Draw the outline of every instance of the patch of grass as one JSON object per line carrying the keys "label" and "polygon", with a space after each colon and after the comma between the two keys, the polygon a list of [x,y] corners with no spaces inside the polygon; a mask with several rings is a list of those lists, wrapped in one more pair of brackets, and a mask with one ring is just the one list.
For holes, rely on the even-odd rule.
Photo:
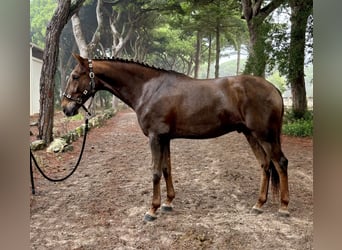
{"label": "patch of grass", "polygon": [[295,112],[289,111],[285,113],[284,118],[282,133],[286,135],[301,137],[312,137],[313,135],[313,113],[312,111],[308,111],[304,114],[302,118],[297,118],[296,114],[293,113]]}
{"label": "patch of grass", "polygon": [[84,118],[84,116],[80,113],[71,117],[66,118],[70,121],[77,121],[85,119]]}

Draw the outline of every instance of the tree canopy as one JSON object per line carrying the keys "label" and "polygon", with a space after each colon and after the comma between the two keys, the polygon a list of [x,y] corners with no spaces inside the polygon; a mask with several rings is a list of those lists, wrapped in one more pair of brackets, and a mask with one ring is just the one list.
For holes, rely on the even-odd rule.
{"label": "tree canopy", "polygon": [[[65,80],[72,66],[71,51],[92,57],[117,56],[146,62],[156,66],[181,72],[195,77],[202,76],[210,77],[213,63],[216,77],[220,76],[220,60],[226,51],[236,51],[237,58],[236,69],[237,74],[242,72],[257,75],[267,76],[276,72],[273,77],[274,81],[283,82],[285,77],[291,88],[299,113],[306,109],[304,75],[304,60],[312,62],[312,28],[313,24],[312,11],[312,0],[272,0],[268,1],[260,0],[144,0],[70,0],[73,7],[77,3],[82,3],[82,7],[78,10],[69,9],[70,16],[66,17],[68,21],[58,39],[58,45],[59,55],[57,68],[58,72],[57,77],[50,72],[50,77],[57,79],[55,93],[60,93],[59,89],[63,89]],[[43,48],[47,47],[46,37],[49,24],[57,7],[61,0],[30,0],[30,34],[32,42]],[[248,48],[248,58],[245,65],[240,65],[240,53],[243,48]],[[205,70],[206,74],[199,74],[199,70]],[[282,14],[282,20],[274,18]]]}
{"label": "tree canopy", "polygon": [[31,42],[32,42],[42,48],[46,47],[45,46],[45,42],[46,28],[48,24],[51,19],[54,12],[57,6],[57,2],[54,0],[30,0],[30,32]]}

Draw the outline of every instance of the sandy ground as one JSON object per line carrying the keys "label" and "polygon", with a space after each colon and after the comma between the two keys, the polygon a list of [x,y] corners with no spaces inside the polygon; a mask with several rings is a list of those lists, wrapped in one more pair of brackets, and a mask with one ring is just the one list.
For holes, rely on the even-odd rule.
{"label": "sandy ground", "polygon": [[[249,213],[257,198],[260,178],[260,171],[256,160],[243,135],[236,133],[231,133],[221,137],[207,140],[174,140],[171,144],[171,157],[175,190],[174,210],[170,213],[163,213],[159,211],[157,220],[149,223],[143,222],[143,216],[150,206],[152,191],[151,158],[147,139],[141,132],[134,113],[129,110],[119,113],[102,127],[90,131],[83,159],[76,173],[63,183],[50,183],[35,171],[36,195],[31,195],[31,214],[30,235],[31,249],[242,249],[246,250],[267,249],[313,249],[313,159],[312,139],[302,138],[283,137],[283,150],[289,160],[290,218],[278,217],[278,201],[273,200],[271,194],[264,208],[264,213],[257,215]],[[56,154],[43,151],[34,152],[45,170],[50,176],[59,177],[65,175],[76,161],[82,140],[73,143],[75,148],[73,152]],[[162,198],[166,197],[164,181],[162,181]]]}

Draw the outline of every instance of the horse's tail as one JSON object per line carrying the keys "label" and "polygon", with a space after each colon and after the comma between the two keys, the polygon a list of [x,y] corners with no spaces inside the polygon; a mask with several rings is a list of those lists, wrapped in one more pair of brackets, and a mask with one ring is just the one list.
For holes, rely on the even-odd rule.
{"label": "horse's tail", "polygon": [[273,197],[273,198],[277,199],[279,196],[279,192],[280,182],[279,175],[272,161],[270,161],[269,169],[270,171],[271,182],[271,186]]}

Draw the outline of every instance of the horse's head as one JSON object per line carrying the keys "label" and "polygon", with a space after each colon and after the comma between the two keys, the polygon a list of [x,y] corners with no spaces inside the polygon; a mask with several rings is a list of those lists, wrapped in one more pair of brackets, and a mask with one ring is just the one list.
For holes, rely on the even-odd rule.
{"label": "horse's head", "polygon": [[63,97],[61,102],[61,106],[66,116],[72,116],[78,114],[78,109],[83,106],[83,105],[89,98],[95,94],[95,77],[92,66],[92,61],[81,57],[81,56],[74,54],[72,55],[77,59],[78,63],[73,70],[69,76],[65,91],[64,90]]}

